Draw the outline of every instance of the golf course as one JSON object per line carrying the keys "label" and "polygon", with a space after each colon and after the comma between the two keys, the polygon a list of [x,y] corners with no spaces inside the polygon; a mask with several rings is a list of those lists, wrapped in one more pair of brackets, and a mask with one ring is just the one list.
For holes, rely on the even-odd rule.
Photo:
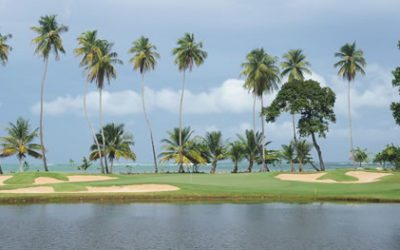
{"label": "golf course", "polygon": [[157,174],[107,175],[31,172],[19,173],[1,176],[0,183],[0,203],[43,202],[118,201],[135,201],[164,202],[189,201],[238,202],[278,202],[344,201],[365,202],[400,202],[400,173],[389,171],[338,169],[325,172],[315,173],[300,173],[296,174],[283,172],[227,174]]}

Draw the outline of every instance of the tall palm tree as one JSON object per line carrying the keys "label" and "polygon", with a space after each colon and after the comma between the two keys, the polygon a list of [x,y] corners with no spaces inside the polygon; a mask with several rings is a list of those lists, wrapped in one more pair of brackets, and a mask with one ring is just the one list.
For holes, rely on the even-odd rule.
{"label": "tall palm tree", "polygon": [[[182,114],[184,94],[186,81],[186,73],[187,71],[191,72],[194,66],[199,66],[204,63],[204,62],[207,57],[207,52],[203,50],[203,46],[202,42],[196,42],[195,39],[194,34],[189,33],[185,33],[182,38],[178,39],[176,48],[174,48],[172,52],[175,57],[175,62],[178,66],[179,71],[183,71],[183,76],[181,94],[180,98],[179,119],[179,144],[181,153],[181,157],[183,157],[182,153],[184,149],[183,148],[183,140],[182,135],[183,131],[183,121]],[[183,164],[183,160],[181,158],[180,163]],[[179,169],[183,169],[182,165]]]}
{"label": "tall palm tree", "polygon": [[[281,64],[282,71],[281,73],[281,77],[288,76],[288,81],[297,80],[304,81],[304,73],[312,74],[310,68],[311,64],[307,61],[306,57],[301,49],[294,49],[296,50],[291,50],[282,56],[284,60]],[[295,115],[293,112],[292,117],[293,133],[294,141],[297,142],[296,132],[295,119]]]}
{"label": "tall palm tree", "polygon": [[37,45],[36,46],[35,53],[43,58],[45,66],[42,80],[41,85],[40,110],[40,140],[42,152],[42,156],[45,171],[48,171],[46,155],[46,149],[44,145],[43,132],[43,112],[44,92],[44,88],[46,80],[48,67],[49,56],[51,52],[53,52],[56,60],[59,60],[59,53],[65,53],[61,37],[61,34],[68,31],[68,27],[63,25],[58,24],[56,19],[56,15],[48,15],[40,17],[39,22],[39,26],[30,27],[32,28],[30,29],[39,35],[33,39],[33,43]]}
{"label": "tall palm tree", "polygon": [[295,150],[296,152],[296,148],[295,146],[296,142],[292,142],[288,145],[282,145],[282,150],[280,154],[280,156],[290,164],[290,171],[293,172],[294,172],[294,163],[296,160],[296,155]]}
{"label": "tall palm tree", "polygon": [[[105,40],[101,40],[99,43],[99,52],[94,54],[93,62],[91,64],[88,69],[88,78],[90,82],[95,82],[99,92],[99,123],[101,130],[101,135],[104,149],[105,145],[105,139],[103,127],[103,112],[102,93],[106,80],[110,84],[112,79],[116,79],[117,74],[116,73],[115,64],[122,64],[122,60],[118,59],[118,54],[112,51],[113,44]],[[104,160],[105,166],[105,172],[109,173],[107,159],[105,156]]]}
{"label": "tall palm tree", "polygon": [[119,160],[121,157],[128,160],[135,160],[136,156],[131,148],[134,144],[133,136],[125,132],[123,124],[116,125],[113,123],[104,126],[103,130],[105,138],[105,142],[103,144],[101,132],[96,134],[97,139],[102,145],[102,154],[99,153],[96,142],[91,146],[90,160],[96,160],[103,156],[108,158],[110,163],[110,167],[109,172],[112,173],[114,160]]}
{"label": "tall palm tree", "polygon": [[244,146],[242,142],[240,141],[235,141],[229,144],[229,151],[228,153],[229,157],[232,161],[234,163],[234,167],[232,171],[232,173],[237,173],[238,171],[238,165],[244,158]]}
{"label": "tall palm tree", "polygon": [[157,158],[154,143],[152,128],[146,111],[145,100],[145,90],[144,75],[147,71],[154,70],[156,64],[159,57],[156,46],[151,43],[148,38],[142,37],[133,42],[133,45],[129,51],[129,52],[134,54],[130,61],[133,65],[134,70],[138,70],[141,74],[142,90],[141,88],[142,102],[143,110],[146,122],[149,130],[152,149],[153,155],[153,159],[155,167],[155,173],[158,173],[158,169]]}
{"label": "tall palm tree", "polygon": [[43,156],[40,152],[42,146],[33,142],[38,135],[37,134],[38,129],[37,128],[31,131],[29,121],[25,120],[22,118],[18,118],[16,123],[9,123],[9,127],[6,128],[7,136],[0,138],[2,147],[0,157],[6,157],[16,155],[19,162],[20,172],[24,172],[24,166],[26,157],[30,156],[37,159],[41,159]]}
{"label": "tall palm tree", "polygon": [[338,75],[344,79],[348,81],[348,112],[349,128],[350,150],[350,155],[353,162],[354,160],[354,156],[353,151],[354,149],[352,131],[351,103],[351,82],[354,81],[357,73],[365,74],[364,68],[366,67],[366,63],[363,52],[362,50],[356,48],[356,43],[354,42],[351,44],[347,43],[340,48],[340,51],[335,53],[335,57],[339,58],[338,62],[334,64],[334,68],[335,67],[339,68]]}
{"label": "tall palm tree", "polygon": [[227,155],[227,148],[223,141],[222,134],[220,131],[216,131],[212,132],[207,132],[204,138],[204,143],[207,147],[207,151],[209,152],[211,163],[211,168],[210,172],[211,174],[215,174],[217,166],[218,161],[226,159]]}
{"label": "tall palm tree", "polygon": [[246,171],[248,172],[252,172],[252,167],[253,169],[254,162],[256,162],[258,157],[260,157],[262,141],[262,134],[258,132],[254,132],[253,130],[246,130],[245,132],[245,136],[237,135],[239,139],[243,146],[245,158],[246,158],[249,164],[247,169]]}
{"label": "tall palm tree", "polygon": [[184,170],[183,165],[194,164],[205,164],[207,161],[202,154],[195,145],[195,144],[191,139],[193,132],[190,127],[186,127],[181,130],[182,134],[182,145],[180,142],[180,129],[176,128],[172,131],[168,132],[169,138],[164,139],[161,141],[164,145],[162,146],[163,150],[159,155],[161,162],[166,162],[171,160],[180,165],[178,172],[183,174]]}
{"label": "tall palm tree", "polygon": [[[246,61],[242,64],[243,70],[241,74],[246,76],[244,87],[253,93],[254,96],[260,98],[261,102],[261,111],[264,107],[264,97],[263,99],[265,93],[270,93],[277,89],[280,79],[279,67],[277,65],[277,58],[269,55],[262,48],[252,50],[247,56]],[[269,171],[268,167],[265,160],[264,140],[265,138],[265,124],[264,117],[260,116],[261,121],[262,133],[261,147],[262,153],[262,165],[260,171]],[[255,107],[253,107],[253,121],[255,114]]]}
{"label": "tall palm tree", "polygon": [[[80,67],[83,67],[87,75],[91,67],[94,62],[95,57],[100,53],[101,53],[100,48],[102,41],[97,38],[97,30],[89,31],[83,33],[77,38],[79,47],[74,50],[76,56],[83,56],[80,63]],[[89,82],[89,78],[85,83],[83,98],[83,105],[84,115],[87,122],[98,151],[101,169],[101,173],[105,173],[104,165],[99,142],[97,139],[96,133],[90,120],[88,115],[87,108],[86,97],[87,99],[87,93]]]}
{"label": "tall palm tree", "polygon": [[8,59],[9,52],[12,51],[12,47],[7,43],[10,38],[11,40],[12,36],[11,34],[1,35],[0,33],[0,61],[2,65],[5,65],[7,63]]}

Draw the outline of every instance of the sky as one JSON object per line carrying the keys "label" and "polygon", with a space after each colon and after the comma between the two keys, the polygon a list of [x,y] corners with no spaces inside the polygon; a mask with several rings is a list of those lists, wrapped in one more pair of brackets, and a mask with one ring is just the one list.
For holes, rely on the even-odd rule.
{"label": "sky", "polygon": [[[337,122],[331,125],[326,138],[318,138],[326,161],[347,161],[349,148],[347,110],[347,83],[337,76],[334,54],[345,43],[356,41],[357,47],[363,50],[368,64],[365,76],[357,76],[352,85],[352,102],[354,141],[355,146],[368,149],[371,155],[389,143],[399,144],[400,130],[395,123],[389,108],[391,102],[400,100],[398,93],[391,85],[391,71],[400,64],[400,51],[396,47],[400,32],[396,28],[400,22],[400,2],[396,0],[288,0],[284,1],[268,0],[205,0],[199,1],[177,0],[149,0],[145,1],[127,0],[0,0],[0,34],[11,33],[13,37],[9,44],[13,47],[7,66],[0,66],[0,136],[4,136],[4,126],[20,117],[28,118],[34,128],[39,126],[39,115],[40,83],[44,67],[43,60],[35,55],[32,40],[35,35],[29,28],[37,25],[40,16],[56,13],[59,23],[69,26],[69,31],[62,36],[66,53],[57,62],[51,56],[45,92],[45,144],[48,150],[47,157],[50,163],[63,163],[71,159],[78,161],[88,154],[92,139],[83,115],[82,96],[86,77],[79,65],[80,58],[74,57],[73,50],[77,45],[76,37],[84,31],[96,29],[99,37],[113,42],[115,50],[124,64],[117,67],[117,78],[104,88],[104,122],[124,123],[126,130],[134,135],[137,163],[150,163],[152,159],[150,142],[141,107],[139,74],[133,71],[128,51],[133,41],[143,35],[150,38],[151,42],[156,45],[161,56],[155,71],[146,74],[146,102],[154,131],[157,152],[160,153],[160,139],[167,137],[167,132],[178,125],[178,105],[182,76],[174,62],[171,50],[176,46],[176,41],[186,32],[194,33],[197,40],[202,41],[208,57],[203,65],[194,69],[187,77],[187,90],[184,102],[184,125],[193,128],[196,135],[204,135],[207,131],[221,130],[226,139],[234,140],[237,134],[252,127],[252,98],[242,86],[244,79],[240,78],[241,64],[250,50],[262,47],[270,54],[279,58],[290,49],[302,49],[311,64],[312,74],[307,77],[333,89],[337,96],[335,107]],[[285,115],[266,127],[266,137],[272,148],[278,149],[292,139],[291,116]],[[92,121],[98,129],[98,99],[96,87],[92,84],[88,98],[88,108]],[[264,96],[265,103],[269,104],[277,93]],[[14,157],[5,162],[15,162]]]}

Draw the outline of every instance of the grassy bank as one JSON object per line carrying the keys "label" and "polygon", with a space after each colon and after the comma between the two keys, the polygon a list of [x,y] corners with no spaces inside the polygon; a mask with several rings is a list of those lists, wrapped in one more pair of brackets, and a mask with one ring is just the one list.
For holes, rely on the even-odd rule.
{"label": "grassy bank", "polygon": [[[47,194],[0,194],[0,202],[4,203],[37,202],[65,202],[94,201],[160,201],[164,202],[185,201],[229,201],[236,202],[279,201],[291,202],[328,201],[391,202],[400,202],[400,173],[393,172],[393,175],[383,177],[379,182],[360,184],[323,183],[310,183],[291,181],[282,181],[273,177],[280,173],[225,174],[218,174],[214,175],[204,174],[148,174],[126,175],[112,175],[118,179],[96,182],[87,182],[63,183],[40,185],[53,187],[56,192]],[[180,187],[179,191],[148,193],[72,193],[78,191],[85,191],[87,186],[95,186],[99,187],[129,185],[133,184],[168,184]],[[67,179],[67,173],[34,173],[15,174],[12,178],[5,181],[6,185],[0,186],[0,190],[22,188],[35,186],[32,181],[37,177],[43,176],[63,180]],[[346,170],[332,170],[324,177],[338,180],[350,180],[344,176]],[[58,193],[60,192],[72,192],[70,193]]]}

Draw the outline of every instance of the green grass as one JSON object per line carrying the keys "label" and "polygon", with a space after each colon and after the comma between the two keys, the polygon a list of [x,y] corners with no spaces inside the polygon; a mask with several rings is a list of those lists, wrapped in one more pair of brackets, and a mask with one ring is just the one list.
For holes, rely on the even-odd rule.
{"label": "green grass", "polygon": [[317,179],[320,180],[324,180],[329,179],[334,180],[338,182],[353,181],[357,181],[358,179],[352,176],[351,176],[344,174],[350,170],[348,169],[338,169],[334,171],[329,171],[324,175]]}
{"label": "green grass", "polygon": [[18,173],[14,174],[12,178],[9,179],[4,182],[6,184],[33,184],[35,179],[35,178],[42,177],[48,177],[64,181],[68,181],[68,179],[66,175],[61,173],[37,172],[27,172],[23,173]]}
{"label": "green grass", "polygon": [[[400,172],[393,172],[393,175],[382,178],[379,182],[360,184],[326,183],[311,183],[292,181],[282,181],[273,177],[280,173],[225,174],[218,174],[214,175],[204,174],[147,174],[125,175],[114,175],[119,179],[96,182],[65,183],[49,184],[45,185],[54,187],[56,193],[47,194],[0,194],[0,202],[18,202],[25,201],[37,202],[41,201],[45,202],[90,201],[169,201],[255,201],[293,201],[297,202],[318,201],[355,201],[378,202],[400,202]],[[86,190],[86,186],[104,186],[142,184],[169,184],[179,187],[180,191],[152,193],[122,193],[118,194],[112,193],[57,193],[58,192],[70,192]],[[13,178],[8,180],[12,185],[0,186],[0,189],[12,189],[30,186],[36,176],[43,176],[61,179],[67,178],[65,173],[25,173],[21,174],[15,174]],[[328,171],[325,177],[340,181],[348,181],[357,179],[344,175],[347,170],[341,170]]]}

